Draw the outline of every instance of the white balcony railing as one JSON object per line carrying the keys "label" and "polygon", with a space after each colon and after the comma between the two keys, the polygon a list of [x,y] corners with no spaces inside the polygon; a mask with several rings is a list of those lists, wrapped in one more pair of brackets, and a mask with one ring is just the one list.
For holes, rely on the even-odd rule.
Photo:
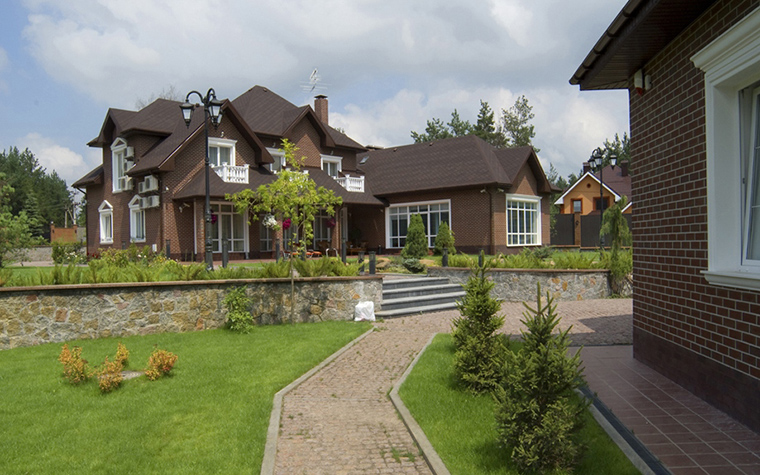
{"label": "white balcony railing", "polygon": [[364,176],[352,177],[349,174],[344,177],[339,177],[335,178],[338,183],[345,188],[348,192],[364,192]]}
{"label": "white balcony railing", "polygon": [[224,182],[248,184],[249,182],[249,165],[241,166],[224,165],[211,167]]}

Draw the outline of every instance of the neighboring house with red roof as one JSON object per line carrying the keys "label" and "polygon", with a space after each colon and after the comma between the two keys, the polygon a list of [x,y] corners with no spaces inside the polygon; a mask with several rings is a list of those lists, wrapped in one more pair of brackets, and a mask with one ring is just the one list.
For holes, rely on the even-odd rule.
{"label": "neighboring house with red roof", "polygon": [[[628,167],[628,163],[624,162],[614,167],[607,165],[599,174],[591,171],[588,163],[583,163],[583,175],[553,203],[558,206],[561,214],[579,214],[583,216],[599,212],[600,204],[603,199],[603,209],[608,209],[612,204],[621,200],[623,196],[628,197],[628,205],[623,209],[624,214],[630,214],[632,210],[631,189],[631,178]],[[600,200],[600,188],[602,188],[602,196]]]}
{"label": "neighboring house with red roof", "polygon": [[[431,245],[440,222],[447,221],[455,233],[457,248],[471,251],[504,252],[548,243],[549,184],[531,147],[497,150],[474,136],[382,150],[370,151],[328,125],[327,97],[316,96],[314,106],[298,107],[265,88],[256,86],[232,101],[223,101],[223,119],[217,128],[209,127],[210,191],[213,218],[210,227],[214,257],[220,259],[223,241],[229,243],[230,259],[272,257],[276,239],[282,239],[281,231],[274,233],[257,221],[249,225],[224,195],[273,182],[285,161],[279,148],[286,137],[298,147],[297,156],[305,156],[304,168],[315,182],[344,199],[334,220],[323,214],[314,221],[315,247],[339,249],[344,241],[350,249],[399,251],[403,245],[410,212],[424,215]],[[203,113],[196,113],[186,128],[178,102],[159,99],[139,111],[109,109],[99,134],[88,145],[103,149],[103,163],[71,186],[86,192],[87,250],[93,254],[100,249],[124,247],[133,242],[169,252],[171,258],[204,260],[205,155]]]}
{"label": "neighboring house with red roof", "polygon": [[[637,165],[631,186],[636,208],[633,218],[633,356],[755,430],[760,430],[760,242],[760,40],[760,3],[756,0],[629,0],[579,67],[570,81],[584,90],[627,89],[629,93],[632,162]],[[726,433],[741,428],[733,424]]]}

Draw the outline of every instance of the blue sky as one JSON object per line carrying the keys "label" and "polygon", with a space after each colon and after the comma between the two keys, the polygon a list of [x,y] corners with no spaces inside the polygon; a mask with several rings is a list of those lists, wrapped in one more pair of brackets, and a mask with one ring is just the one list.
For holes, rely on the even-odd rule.
{"label": "blue sky", "polygon": [[70,184],[99,164],[99,151],[85,144],[98,134],[108,108],[136,109],[137,100],[146,100],[172,88],[181,96],[194,89],[204,92],[212,86],[219,97],[232,99],[258,83],[298,105],[311,103],[313,94],[303,90],[313,69],[318,68],[320,92],[329,96],[330,124],[342,128],[359,143],[386,146],[410,143],[410,130],[423,131],[428,118],[439,117],[447,122],[455,107],[463,118],[474,121],[482,98],[497,112],[510,107],[523,93],[534,108],[535,143],[546,171],[552,163],[563,176],[579,170],[594,148],[616,133],[628,132],[627,91],[580,91],[567,81],[624,4],[625,0],[481,0],[366,0],[362,1],[320,0],[129,0],[5,0],[0,8],[3,24],[0,34],[0,94],[4,111],[0,118],[0,149],[28,147],[48,171],[54,170]]}

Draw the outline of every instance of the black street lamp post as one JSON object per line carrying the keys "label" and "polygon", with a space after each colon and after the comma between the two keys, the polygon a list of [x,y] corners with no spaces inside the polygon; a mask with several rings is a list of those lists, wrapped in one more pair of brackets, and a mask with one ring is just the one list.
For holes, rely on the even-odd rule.
{"label": "black street lamp post", "polygon": [[211,223],[210,192],[209,175],[210,166],[209,149],[209,138],[208,127],[209,117],[215,128],[218,127],[222,116],[221,107],[223,102],[217,99],[213,89],[209,89],[205,97],[198,92],[194,90],[188,93],[185,101],[180,107],[187,127],[189,127],[192,117],[193,111],[197,105],[192,104],[188,101],[192,94],[196,94],[203,103],[204,113],[205,147],[205,158],[204,162],[205,172],[205,224],[204,229],[205,255],[206,267],[209,271],[213,270],[213,252],[211,234],[209,230]]}
{"label": "black street lamp post", "polygon": [[[599,203],[600,217],[600,226],[601,226],[604,210],[604,203],[603,192],[604,184],[603,180],[604,158],[601,148],[597,148],[592,153],[589,163],[592,170],[599,173],[600,191],[600,199]],[[609,154],[609,161],[614,171],[617,160],[617,154]],[[600,249],[604,249],[604,238],[600,233]]]}

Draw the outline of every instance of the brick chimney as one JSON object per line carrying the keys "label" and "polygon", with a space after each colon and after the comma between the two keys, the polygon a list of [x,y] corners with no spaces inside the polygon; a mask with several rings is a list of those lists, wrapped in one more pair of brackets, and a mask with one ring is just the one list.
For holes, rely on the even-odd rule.
{"label": "brick chimney", "polygon": [[624,161],[619,164],[619,165],[621,169],[621,177],[625,177],[629,175],[629,163],[628,161]]}
{"label": "brick chimney", "polygon": [[328,101],[327,96],[323,95],[316,95],[314,103],[314,109],[317,116],[325,125],[328,125]]}
{"label": "brick chimney", "polygon": [[582,175],[584,175],[592,170],[591,169],[589,162],[583,162],[582,167]]}

